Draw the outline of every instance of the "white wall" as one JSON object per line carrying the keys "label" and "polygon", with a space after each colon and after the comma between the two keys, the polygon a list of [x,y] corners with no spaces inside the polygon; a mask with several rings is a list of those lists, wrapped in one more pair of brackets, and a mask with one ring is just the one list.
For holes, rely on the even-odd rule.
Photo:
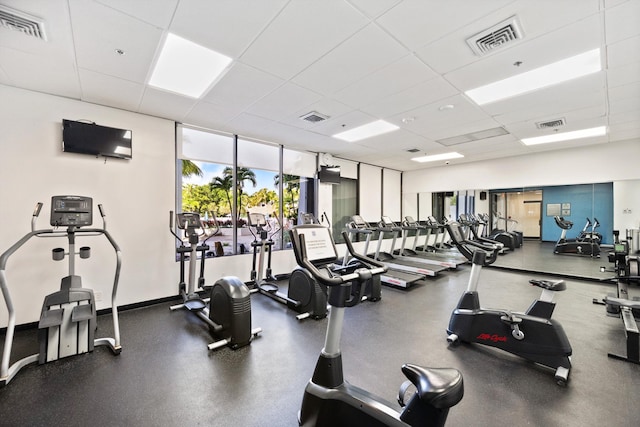
{"label": "white wall", "polygon": [[613,183],[614,203],[614,207],[613,211],[615,228],[620,231],[620,236],[623,240],[625,236],[625,230],[630,229],[636,229],[640,228],[640,180],[631,180],[627,181],[617,181]]}
{"label": "white wall", "polygon": [[[107,217],[108,229],[121,248],[123,261],[117,302],[118,306],[178,295],[179,264],[175,262],[175,241],[168,230],[168,212],[175,209],[175,122],[78,101],[0,85],[0,124],[2,131],[0,165],[0,253],[7,249],[30,230],[30,221],[35,204],[40,201],[45,203],[38,222],[38,228],[48,228],[51,195],[67,194],[90,196],[94,201],[94,226],[102,226],[95,204],[103,204]],[[9,259],[6,272],[18,324],[38,321],[44,296],[59,289],[60,278],[67,274],[67,262],[52,262],[50,252],[53,247],[66,247],[66,239],[34,239]],[[110,159],[106,161],[90,156],[62,152],[62,118],[74,120],[86,119],[102,125],[132,130],[133,160]],[[108,307],[115,264],[115,255],[105,238],[87,237],[78,241],[77,246],[92,246],[92,257],[87,260],[76,260],[76,273],[82,276],[84,285],[102,293],[104,300],[97,302],[98,309]],[[209,284],[223,276],[234,275],[245,281],[250,279],[251,254],[208,260],[205,275]],[[273,255],[273,271],[279,273],[291,271],[297,264],[291,251],[275,251]],[[0,328],[7,325],[6,305],[0,304]],[[321,199],[327,201],[327,193],[321,191]],[[327,202],[331,204],[331,192]]]}
{"label": "white wall", "polygon": [[[581,184],[589,183],[614,182],[614,229],[638,228],[640,224],[640,203],[637,196],[640,192],[640,170],[637,165],[640,158],[640,140],[628,141],[587,146],[578,150],[561,150],[531,154],[526,156],[508,158],[457,165],[453,165],[417,171],[403,172],[403,193],[417,193],[475,189],[488,189]],[[483,212],[478,208],[479,198],[476,190],[476,211]],[[623,209],[631,209],[631,213],[623,213]]]}
{"label": "white wall", "polygon": [[579,149],[563,150],[530,154],[526,156],[497,159],[458,165],[451,165],[423,170],[404,172],[403,185],[403,192],[410,193],[449,191],[486,188],[484,189],[511,188],[529,186],[547,186],[607,182],[640,179],[640,171],[637,166],[640,155],[640,140],[593,145]]}
{"label": "white wall", "polygon": [[[49,228],[50,196],[67,194],[91,196],[94,201],[94,226],[102,226],[96,206],[100,202],[106,210],[108,229],[122,249],[123,258],[118,305],[127,304],[176,294],[177,267],[173,261],[173,239],[169,233],[167,213],[174,205],[175,160],[174,123],[166,120],[0,85],[0,126],[2,130],[0,165],[0,225],[0,252],[5,250],[30,230],[31,215],[36,202],[45,203],[38,222],[38,228]],[[8,261],[6,273],[16,309],[18,324],[37,321],[44,296],[59,289],[60,277],[67,274],[67,262],[52,262],[50,250],[55,247],[66,247],[66,239],[34,238]],[[104,125],[132,130],[133,160],[115,159],[106,160],[90,156],[62,152],[62,118],[76,120],[86,119]],[[115,265],[115,254],[103,237],[85,237],[77,242],[78,246],[87,245],[92,247],[92,258],[76,262],[76,273],[82,276],[84,285],[102,293],[103,301],[97,303],[99,309],[107,307]],[[0,307],[0,327],[6,326],[7,313],[4,304]]]}

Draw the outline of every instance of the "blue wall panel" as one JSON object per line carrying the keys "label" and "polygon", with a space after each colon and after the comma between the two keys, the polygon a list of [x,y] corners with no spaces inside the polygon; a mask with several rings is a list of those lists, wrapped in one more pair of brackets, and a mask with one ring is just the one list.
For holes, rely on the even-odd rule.
{"label": "blue wall panel", "polygon": [[573,239],[580,233],[586,222],[587,217],[593,221],[594,217],[600,222],[600,227],[596,230],[603,235],[603,243],[612,244],[613,216],[613,183],[601,183],[597,184],[591,184],[547,187],[543,187],[542,241],[557,241],[562,231],[555,222],[553,216],[547,216],[547,204],[570,204],[570,215],[563,216],[574,223],[573,228],[567,231],[567,239]]}

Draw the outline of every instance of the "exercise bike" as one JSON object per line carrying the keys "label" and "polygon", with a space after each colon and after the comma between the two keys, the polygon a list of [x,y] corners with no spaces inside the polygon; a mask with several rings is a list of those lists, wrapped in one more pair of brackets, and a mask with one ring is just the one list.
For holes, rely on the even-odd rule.
{"label": "exercise bike", "polygon": [[[327,299],[326,290],[315,280],[310,276],[309,272],[303,269],[295,269],[289,276],[289,285],[286,294],[280,292],[277,284],[273,283],[271,264],[271,256],[274,243],[270,237],[266,215],[258,212],[248,212],[249,228],[255,239],[251,244],[253,251],[251,278],[250,284],[253,292],[257,292],[291,308],[298,313],[295,319],[302,320],[308,318],[317,320],[325,318],[327,314]],[[266,276],[262,277],[266,260]]]}
{"label": "exercise bike", "polygon": [[566,385],[570,373],[572,348],[562,326],[551,317],[555,307],[553,300],[556,291],[566,290],[565,281],[532,280],[528,282],[543,289],[540,299],[534,301],[525,313],[514,312],[510,310],[481,308],[477,288],[482,267],[491,264],[497,259],[498,251],[497,246],[488,246],[464,240],[460,223],[450,221],[446,226],[459,250],[473,263],[467,289],[462,296],[451,316],[447,332],[447,341],[453,345],[459,342],[478,343],[497,348],[555,370],[555,380],[560,385]]}
{"label": "exercise bike", "polygon": [[[204,266],[207,252],[210,248],[205,242],[216,233],[211,234],[199,245],[200,236],[204,235],[197,230],[204,230],[200,217],[198,213],[179,213],[175,214],[175,220],[179,229],[184,231],[184,237],[189,241],[189,246],[185,245],[183,239],[174,231],[174,214],[171,210],[170,217],[169,229],[181,245],[175,249],[180,257],[180,275],[179,292],[182,298],[183,303],[169,307],[171,311],[184,308],[196,315],[208,325],[211,332],[217,340],[207,345],[209,350],[217,349],[228,345],[234,350],[250,344],[253,338],[261,332],[261,328],[251,329],[251,305],[249,288],[237,277],[230,276],[224,277],[215,282],[210,288],[205,285],[204,274]],[[209,297],[204,299],[196,291],[196,266],[198,253],[201,253],[200,276],[197,287],[209,292]],[[187,253],[189,261],[188,283],[185,283],[185,267]]]}
{"label": "exercise bike", "polygon": [[[406,404],[404,398],[399,398],[399,403],[405,408],[399,413],[386,402],[362,389],[352,385],[344,380],[340,346],[340,341],[346,307],[356,306],[361,300],[360,295],[369,279],[384,272],[386,268],[383,264],[355,252],[351,243],[344,231],[345,241],[351,256],[360,260],[362,267],[343,275],[335,274],[330,267],[338,261],[337,251],[330,231],[322,225],[298,225],[290,231],[296,261],[318,281],[328,287],[330,310],[324,346],[318,360],[312,377],[306,387],[298,417],[299,426],[444,426],[449,409],[462,399],[464,391],[462,375],[458,370],[449,368],[435,369],[406,364],[401,367],[408,380],[401,387],[399,395],[404,395],[410,383],[417,388]],[[360,290],[353,294],[352,286]]]}
{"label": "exercise bike", "polygon": [[[32,363],[45,364],[65,357],[92,352],[95,346],[106,345],[117,356],[121,351],[119,321],[116,301],[121,263],[121,252],[117,244],[106,229],[106,221],[102,205],[98,205],[103,222],[103,228],[91,228],[93,216],[93,201],[89,196],[52,196],[51,205],[50,224],[54,229],[36,229],[36,222],[43,204],[37,203],[31,222],[31,232],[23,237],[0,256],[0,285],[9,316],[0,370],[0,387],[7,385],[20,369]],[[60,290],[45,297],[38,326],[39,353],[21,359],[9,366],[15,328],[16,316],[8,286],[5,270],[8,258],[33,237],[66,237],[68,244],[68,252],[61,248],[52,249],[52,259],[60,262],[68,255],[69,267],[69,274],[61,280]],[[115,274],[111,294],[111,306],[114,334],[112,338],[94,338],[97,323],[95,299],[93,289],[83,288],[81,277],[75,274],[76,254],[82,259],[90,258],[91,248],[83,245],[76,253],[76,237],[103,235],[114,249],[116,256]],[[58,227],[67,227],[60,231]]]}
{"label": "exercise bike", "polygon": [[562,230],[561,235],[554,248],[554,254],[569,254],[596,257],[600,257],[600,247],[597,241],[591,239],[585,240],[572,240],[566,238],[567,231],[573,227],[573,222],[567,220],[563,217],[559,216],[553,216],[556,223]]}

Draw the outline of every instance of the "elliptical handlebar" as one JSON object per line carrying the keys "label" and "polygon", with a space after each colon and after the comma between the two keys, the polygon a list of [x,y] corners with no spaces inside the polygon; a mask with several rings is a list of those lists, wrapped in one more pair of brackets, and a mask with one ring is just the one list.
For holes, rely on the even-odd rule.
{"label": "elliptical handlebar", "polygon": [[36,230],[36,227],[35,227],[37,219],[43,206],[43,202],[38,202],[35,207],[32,215],[31,226],[31,230],[32,232]]}

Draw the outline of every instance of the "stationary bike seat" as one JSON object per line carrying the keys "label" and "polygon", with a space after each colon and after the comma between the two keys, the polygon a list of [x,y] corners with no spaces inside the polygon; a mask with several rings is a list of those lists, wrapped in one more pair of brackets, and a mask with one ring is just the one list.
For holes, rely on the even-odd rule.
{"label": "stationary bike seat", "polygon": [[528,282],[535,286],[545,289],[553,291],[564,291],[566,288],[566,283],[562,280],[556,280],[552,281],[550,280],[532,279]]}
{"label": "stationary bike seat", "polygon": [[402,369],[404,374],[412,384],[416,387],[418,395],[422,401],[436,408],[442,409],[451,407],[457,404],[462,399],[464,392],[463,380],[462,375],[458,370],[451,368],[426,368],[411,364],[403,364]]}

